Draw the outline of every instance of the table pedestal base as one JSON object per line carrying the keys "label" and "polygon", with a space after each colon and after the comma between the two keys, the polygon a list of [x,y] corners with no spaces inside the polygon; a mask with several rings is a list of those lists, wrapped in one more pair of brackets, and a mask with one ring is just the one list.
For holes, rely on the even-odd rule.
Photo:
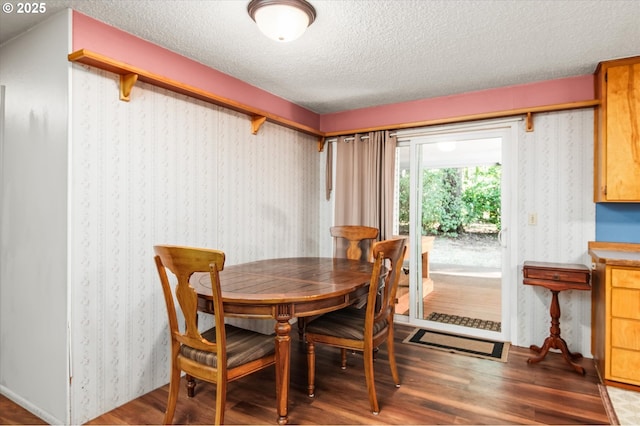
{"label": "table pedestal base", "polygon": [[530,349],[538,353],[540,355],[528,359],[527,363],[537,363],[545,358],[550,349],[559,349],[561,352],[565,361],[569,364],[579,373],[584,375],[585,371],[583,367],[574,362],[582,358],[582,354],[575,352],[570,352],[566,343],[565,340],[560,337],[560,329],[559,325],[560,311],[558,296],[559,291],[552,290],[552,300],[550,308],[551,321],[550,336],[545,339],[542,348],[531,344]]}
{"label": "table pedestal base", "polygon": [[539,355],[528,359],[527,363],[536,363],[544,359],[550,348],[556,349],[560,349],[565,361],[569,364],[579,373],[584,375],[585,371],[583,367],[574,362],[582,359],[582,354],[575,352],[570,352],[563,338],[550,336],[545,339],[542,348],[532,344],[529,349],[539,353]]}

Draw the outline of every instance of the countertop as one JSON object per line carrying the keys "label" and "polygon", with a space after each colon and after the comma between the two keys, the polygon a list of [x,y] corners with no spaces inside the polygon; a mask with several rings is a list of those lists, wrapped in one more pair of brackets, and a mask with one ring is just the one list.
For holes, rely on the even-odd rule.
{"label": "countertop", "polygon": [[640,268],[640,244],[629,243],[589,242],[589,253],[592,257],[594,262],[599,263],[603,263],[607,265],[618,266],[624,266]]}

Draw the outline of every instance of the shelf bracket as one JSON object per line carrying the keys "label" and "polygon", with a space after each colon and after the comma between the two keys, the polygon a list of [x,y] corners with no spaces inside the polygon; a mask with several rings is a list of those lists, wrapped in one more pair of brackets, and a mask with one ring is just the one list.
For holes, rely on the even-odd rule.
{"label": "shelf bracket", "polygon": [[256,115],[251,117],[251,120],[252,134],[255,135],[257,134],[259,130],[262,125],[266,120],[266,116],[258,116]]}
{"label": "shelf bracket", "polygon": [[534,130],[533,116],[531,112],[527,112],[526,119],[526,124],[525,128],[526,132],[533,132]]}
{"label": "shelf bracket", "polygon": [[132,73],[120,75],[120,100],[127,102],[131,99],[130,98],[131,91],[138,79],[138,74]]}
{"label": "shelf bracket", "polygon": [[318,152],[323,152],[325,144],[325,138],[323,137],[319,137],[318,140],[317,145],[318,143]]}

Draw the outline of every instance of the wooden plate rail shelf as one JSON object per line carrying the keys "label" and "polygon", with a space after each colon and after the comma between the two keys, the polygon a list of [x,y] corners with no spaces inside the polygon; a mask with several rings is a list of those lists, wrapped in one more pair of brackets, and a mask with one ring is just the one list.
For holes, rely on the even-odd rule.
{"label": "wooden plate rail shelf", "polygon": [[323,132],[311,127],[233,100],[169,78],[156,74],[85,49],[81,49],[67,55],[70,62],[77,62],[120,75],[120,100],[129,102],[131,92],[137,81],[142,81],[162,88],[236,111],[248,115],[251,121],[251,132],[255,135],[266,120],[311,135],[318,137],[318,151],[323,152],[326,137],[385,130],[393,130],[479,120],[524,115],[526,119],[526,131],[533,131],[533,114],[546,112],[596,107],[600,105],[600,101],[596,99],[592,100],[507,110],[430,120],[402,123],[391,125],[347,130],[335,132]]}

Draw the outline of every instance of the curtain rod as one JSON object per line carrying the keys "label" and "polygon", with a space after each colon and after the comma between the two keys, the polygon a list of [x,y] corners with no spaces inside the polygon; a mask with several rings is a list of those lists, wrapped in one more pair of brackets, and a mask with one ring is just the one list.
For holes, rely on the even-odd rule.
{"label": "curtain rod", "polygon": [[[326,141],[324,142],[327,143],[337,142],[338,138],[336,137],[333,138],[324,140]],[[355,140],[355,137],[347,137],[343,139],[345,142],[349,142]],[[368,139],[371,137],[367,136],[361,136],[361,139]],[[395,134],[397,133],[391,133],[388,135],[393,136],[397,135]]]}
{"label": "curtain rod", "polygon": [[[336,137],[337,138],[327,139],[326,138],[325,143],[328,143],[337,142],[338,138]],[[346,142],[354,141],[355,139],[355,137],[347,137],[343,139]],[[361,139],[369,139],[369,136],[362,136]]]}
{"label": "curtain rod", "polygon": [[[428,134],[431,130],[425,130],[422,126],[417,128],[402,129],[389,133],[390,136],[398,136],[403,138]],[[518,117],[509,117],[499,118],[495,120],[487,120],[483,122],[486,124],[491,125],[502,122],[521,121],[525,119],[523,116]],[[458,123],[444,123],[443,126],[452,126],[458,129],[468,127],[475,127],[479,124],[475,122],[460,122]],[[325,140],[326,143],[337,142],[338,136],[330,139]],[[348,142],[355,140],[355,137],[346,137],[343,141]],[[361,136],[361,139],[369,139],[369,136]],[[427,127],[431,127],[439,128],[439,126],[437,125]]]}
{"label": "curtain rod", "polygon": [[[430,127],[439,125],[458,124],[466,122],[479,121],[490,119],[496,119],[519,116],[526,116],[526,132],[533,131],[533,114],[576,109],[600,107],[600,102],[597,98],[593,100],[582,101],[523,108],[461,116],[443,119],[430,120],[418,122],[400,124],[400,129],[396,128],[396,132],[406,129],[416,129],[424,127]],[[370,129],[371,130],[389,130],[389,128],[379,127]],[[325,139],[325,142],[336,142],[337,138]],[[359,133],[354,130],[354,134]],[[361,132],[365,133],[366,129]],[[402,134],[403,137],[407,135]]]}

